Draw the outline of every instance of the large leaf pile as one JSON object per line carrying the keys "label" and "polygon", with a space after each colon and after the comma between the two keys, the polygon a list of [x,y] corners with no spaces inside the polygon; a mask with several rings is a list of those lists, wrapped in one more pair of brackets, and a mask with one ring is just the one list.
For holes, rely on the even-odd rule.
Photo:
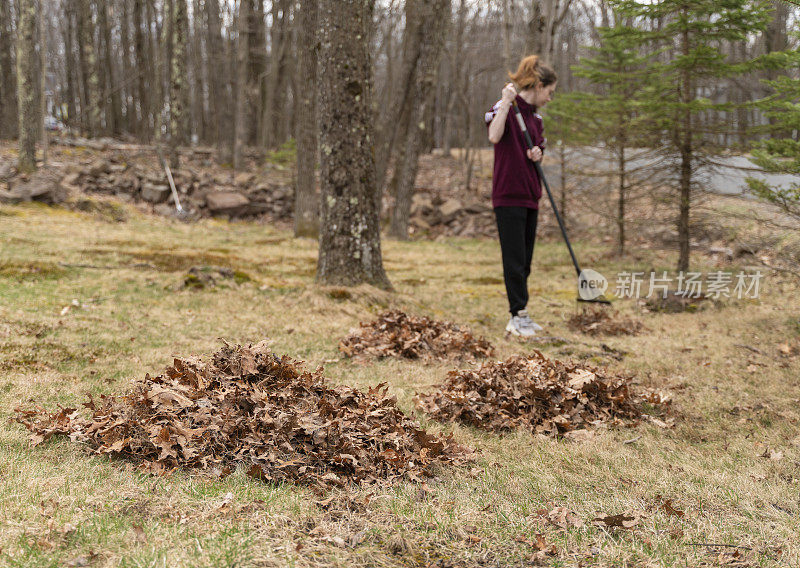
{"label": "large leaf pile", "polygon": [[399,357],[411,359],[428,358],[477,358],[492,357],[495,348],[483,337],[476,338],[469,330],[453,323],[433,320],[427,317],[416,317],[397,310],[381,313],[376,321],[362,322],[359,327],[339,342],[339,350],[349,357],[365,355],[380,357]]}
{"label": "large leaf pile", "polygon": [[568,320],[567,324],[570,329],[591,335],[637,335],[643,328],[642,323],[635,318],[623,316],[610,308],[600,307],[592,307],[576,313]]}
{"label": "large leaf pile", "polygon": [[153,472],[163,471],[180,466],[226,474],[241,463],[249,475],[266,480],[288,480],[322,486],[343,485],[349,481],[372,482],[406,476],[414,480],[429,474],[436,463],[459,463],[467,459],[467,450],[457,445],[452,439],[429,434],[401,412],[382,384],[366,393],[344,386],[327,386],[320,370],[312,373],[288,357],[276,357],[263,342],[252,348],[226,345],[214,355],[212,362],[176,359],[163,375],[138,381],[130,394],[123,396],[103,396],[99,402],[90,398],[84,405],[92,414],[86,419],[74,408],[65,408],[53,415],[42,409],[17,410],[16,420],[26,426],[33,434],[35,444],[61,433],[86,444],[96,453],[131,458]]}
{"label": "large leaf pile", "polygon": [[642,398],[634,395],[630,385],[630,379],[609,375],[591,367],[551,360],[537,351],[532,357],[514,356],[506,360],[484,364],[480,369],[451,371],[443,385],[435,392],[418,398],[418,407],[435,419],[443,421],[455,421],[492,431],[500,431],[522,428],[546,435],[561,435],[574,430],[584,429],[603,423],[613,423],[639,417]]}

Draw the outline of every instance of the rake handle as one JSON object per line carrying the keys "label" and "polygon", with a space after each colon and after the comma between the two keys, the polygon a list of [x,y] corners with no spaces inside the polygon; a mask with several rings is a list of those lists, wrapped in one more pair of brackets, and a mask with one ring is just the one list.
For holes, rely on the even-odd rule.
{"label": "rake handle", "polygon": [[[545,176],[539,162],[533,162],[537,174],[539,178],[544,185],[552,208],[559,225],[561,232],[570,254],[575,269],[578,276],[580,276],[581,272],[578,262],[566,232],[566,228],[559,212]],[[512,102],[517,121],[523,133],[528,149],[532,150],[534,146],[533,142],[516,101]]]}

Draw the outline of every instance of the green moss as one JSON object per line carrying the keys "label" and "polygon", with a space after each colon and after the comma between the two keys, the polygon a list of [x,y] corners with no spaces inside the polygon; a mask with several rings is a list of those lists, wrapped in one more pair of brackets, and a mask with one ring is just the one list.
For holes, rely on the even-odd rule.
{"label": "green moss", "polygon": [[264,159],[265,163],[287,167],[294,164],[296,161],[296,143],[293,138],[285,142],[279,148],[267,152]]}
{"label": "green moss", "polygon": [[236,283],[239,284],[255,281],[248,273],[240,270],[234,270],[233,274],[233,278]]}
{"label": "green moss", "polygon": [[19,280],[38,280],[62,277],[66,272],[63,268],[54,263],[39,261],[0,260],[0,277],[4,277],[13,278]]}

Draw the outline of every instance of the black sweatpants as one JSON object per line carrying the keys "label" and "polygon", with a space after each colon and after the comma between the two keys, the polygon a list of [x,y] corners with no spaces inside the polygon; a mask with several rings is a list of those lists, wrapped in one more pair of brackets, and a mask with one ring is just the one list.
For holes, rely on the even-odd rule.
{"label": "black sweatpants", "polygon": [[513,316],[520,310],[525,309],[529,298],[527,284],[527,279],[530,274],[538,215],[538,210],[525,207],[495,207],[495,212],[502,255],[504,277],[510,311]]}

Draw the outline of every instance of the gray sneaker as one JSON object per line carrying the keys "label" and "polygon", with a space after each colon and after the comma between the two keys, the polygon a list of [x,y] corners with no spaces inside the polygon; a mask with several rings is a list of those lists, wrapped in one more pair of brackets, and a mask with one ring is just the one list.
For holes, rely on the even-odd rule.
{"label": "gray sneaker", "polygon": [[534,336],[537,331],[541,331],[543,328],[531,320],[526,310],[520,310],[516,316],[512,316],[506,327],[506,331],[516,336],[529,337]]}

